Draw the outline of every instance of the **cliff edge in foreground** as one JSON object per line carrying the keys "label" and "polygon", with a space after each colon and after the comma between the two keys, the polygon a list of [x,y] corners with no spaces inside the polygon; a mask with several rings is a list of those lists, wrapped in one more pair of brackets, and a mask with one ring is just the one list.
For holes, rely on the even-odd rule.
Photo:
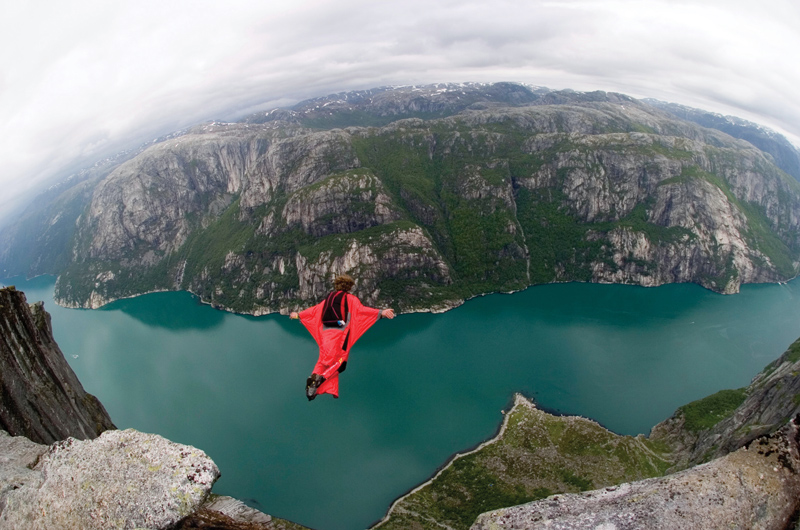
{"label": "cliff edge in foreground", "polygon": [[35,442],[48,444],[71,437],[79,439],[94,439],[104,431],[116,428],[102,404],[93,396],[85,391],[53,338],[50,316],[44,309],[42,302],[29,306],[23,292],[10,287],[0,289],[0,428],[15,436],[24,436]]}
{"label": "cliff edge in foreground", "polygon": [[0,528],[28,528],[32,529],[67,528],[93,529],[120,528],[169,528],[199,508],[209,495],[211,487],[219,476],[219,470],[203,452],[192,447],[176,444],[161,437],[130,430],[110,430],[94,440],[81,441],[73,438],[47,446],[36,444],[22,437],[10,437],[0,431],[0,514]]}
{"label": "cliff edge in foreground", "polygon": [[29,306],[23,293],[10,287],[0,290],[0,528],[35,530],[56,528],[75,529],[139,528],[181,530],[200,528],[223,530],[303,530],[301,526],[268,516],[227,497],[211,496],[211,488],[221,474],[213,461],[201,450],[130,429],[117,431],[102,404],[84,390],[53,338],[49,315],[40,303]]}
{"label": "cliff edge in foreground", "polygon": [[743,389],[723,390],[712,395],[680,407],[673,416],[652,428],[650,440],[658,441],[672,448],[674,463],[672,470],[679,470],[723,456],[749,444],[759,437],[770,434],[780,429],[800,413],[800,339],[798,339],[779,357],[753,378],[752,383]]}
{"label": "cliff edge in foreground", "polygon": [[660,478],[654,478],[581,494],[556,495],[543,500],[482,514],[471,528],[475,530],[556,528],[563,530],[587,529],[620,530],[640,528],[674,530],[702,528],[707,529],[793,529],[800,509],[800,339],[783,354],[754,377],[750,385],[740,389],[722,391],[679,408],[673,416],[653,428],[649,442],[669,450],[665,454],[672,462],[671,470],[685,470]]}

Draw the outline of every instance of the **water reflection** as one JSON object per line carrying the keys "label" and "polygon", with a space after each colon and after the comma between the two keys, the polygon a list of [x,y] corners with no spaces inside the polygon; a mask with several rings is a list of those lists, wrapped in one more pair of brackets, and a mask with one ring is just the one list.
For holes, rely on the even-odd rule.
{"label": "water reflection", "polygon": [[216,310],[201,302],[199,298],[190,293],[182,292],[168,292],[152,293],[132,298],[118,300],[102,307],[98,311],[120,311],[148,326],[174,330],[205,329],[212,329],[222,324],[227,315],[225,312]]}

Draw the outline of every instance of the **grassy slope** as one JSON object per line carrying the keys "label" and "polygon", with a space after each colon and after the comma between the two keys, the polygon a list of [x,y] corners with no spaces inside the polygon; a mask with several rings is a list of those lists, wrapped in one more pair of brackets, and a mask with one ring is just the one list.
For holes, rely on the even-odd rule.
{"label": "grassy slope", "polygon": [[729,389],[722,390],[714,394],[683,406],[678,409],[684,416],[685,422],[684,426],[687,431],[694,432],[709,429],[732,414],[744,401],[747,395],[747,388]]}
{"label": "grassy slope", "polygon": [[378,526],[383,530],[436,529],[443,525],[455,529],[468,529],[479,513],[540,499],[556,493],[584,491],[629,481],[662,475],[670,465],[664,450],[642,437],[618,436],[592,421],[578,417],[557,417],[536,409],[523,399],[519,399],[506,419],[504,432],[491,443],[473,453],[456,458],[428,484],[398,502],[388,520]]}

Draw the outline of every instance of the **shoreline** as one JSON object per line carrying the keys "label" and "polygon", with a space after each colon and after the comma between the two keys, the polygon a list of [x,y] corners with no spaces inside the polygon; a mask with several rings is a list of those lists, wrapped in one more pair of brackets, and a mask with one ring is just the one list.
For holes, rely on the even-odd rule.
{"label": "shoreline", "polygon": [[430,478],[400,496],[392,502],[384,517],[369,526],[367,530],[375,530],[388,521],[398,504],[406,498],[424,488],[430,484],[436,479],[457,460],[475,453],[490,445],[499,441],[505,433],[512,414],[519,407],[526,406],[534,409],[538,408],[534,402],[519,392],[514,392],[513,406],[506,411],[504,408],[501,412],[504,417],[495,435],[480,443],[476,446],[463,452],[455,452],[445,463],[440,466]]}
{"label": "shoreline", "polygon": [[[657,285],[644,285],[631,283],[599,282],[590,281],[586,282],[574,281],[556,281],[538,284],[531,284],[523,288],[509,291],[492,291],[473,295],[469,297],[450,301],[450,303],[439,306],[418,308],[396,313],[399,315],[423,313],[438,314],[443,314],[459,307],[467,302],[476,298],[499,294],[513,294],[525,291],[530,288],[548,285],[554,285],[574,283],[604,285],[622,285],[634,287],[651,288],[680,284],[692,284],[716,294],[725,295],[740,294],[740,290],[734,293],[726,293],[713,290],[696,282],[669,282]],[[237,311],[221,304],[206,300],[196,293],[188,289],[154,289],[143,292],[109,299],[97,307],[89,307],[82,305],[64,303],[54,296],[52,301],[58,306],[71,309],[83,309],[92,310],[99,309],[119,300],[124,300],[155,293],[168,292],[187,292],[194,296],[201,304],[210,306],[215,309],[236,315],[258,317],[275,314],[288,315],[290,308],[270,309],[263,307],[258,307],[251,311]],[[800,274],[784,281],[753,283],[742,284],[739,288],[751,285],[785,285],[800,278]],[[30,277],[19,275],[3,279],[6,280],[21,277],[28,281],[45,276],[53,276],[56,283],[60,277],[50,274],[41,274]],[[0,285],[13,285],[0,282]]]}
{"label": "shoreline", "polygon": [[494,435],[479,443],[465,450],[455,452],[441,465],[436,469],[431,477],[397,497],[391,504],[384,517],[373,523],[366,530],[375,530],[387,522],[396,507],[401,501],[432,483],[437,478],[458,459],[475,453],[482,449],[499,441],[505,433],[510,416],[522,405],[556,417],[574,417],[589,421],[618,436],[631,436],[635,438],[639,436],[649,437],[643,434],[635,436],[621,434],[611,430],[596,420],[592,418],[578,414],[569,414],[537,405],[534,398],[517,391],[513,393],[512,397],[501,412],[504,416]]}

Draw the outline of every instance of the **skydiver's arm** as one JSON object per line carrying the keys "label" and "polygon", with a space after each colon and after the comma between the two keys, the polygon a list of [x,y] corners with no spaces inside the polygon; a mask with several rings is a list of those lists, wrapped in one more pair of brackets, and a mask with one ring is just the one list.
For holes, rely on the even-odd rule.
{"label": "skydiver's arm", "polygon": [[293,312],[300,321],[304,324],[310,324],[318,320],[322,312],[324,301],[316,305],[299,312]]}
{"label": "skydiver's arm", "polygon": [[293,310],[290,314],[290,319],[302,319],[306,315],[313,312],[317,307],[322,307],[324,301],[316,305],[308,308],[299,312]]}
{"label": "skydiver's arm", "polygon": [[[379,314],[379,318],[383,318],[392,319],[396,317],[395,311],[391,308],[380,310]],[[290,312],[290,319],[299,319],[299,313],[295,312]]]}

